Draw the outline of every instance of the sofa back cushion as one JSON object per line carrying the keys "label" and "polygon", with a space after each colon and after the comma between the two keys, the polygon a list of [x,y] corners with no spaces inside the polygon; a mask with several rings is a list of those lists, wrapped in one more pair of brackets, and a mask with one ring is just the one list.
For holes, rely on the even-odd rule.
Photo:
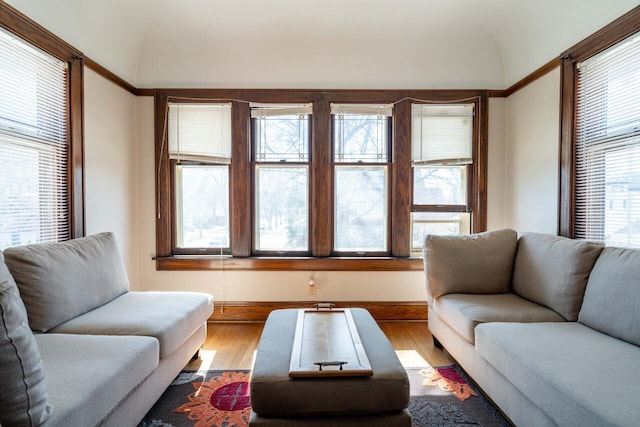
{"label": "sofa back cushion", "polygon": [[4,262],[4,257],[0,251],[0,404],[0,425],[13,426],[38,426],[49,418],[52,409],[47,400],[47,393],[42,363],[38,345],[29,327],[27,314],[15,282]]}
{"label": "sofa back cushion", "polygon": [[513,288],[516,293],[525,298],[550,308],[557,312],[570,321],[576,321],[579,313],[590,272],[603,247],[600,243],[575,240],[547,234],[530,233],[522,235],[518,241],[513,280]]}
{"label": "sofa back cushion", "polygon": [[603,250],[592,271],[587,286],[582,307],[579,314],[578,322],[609,335],[640,346],[640,250],[626,249],[608,247]]}
{"label": "sofa back cushion", "polygon": [[506,229],[475,234],[456,236],[447,236],[427,235],[423,250],[427,288],[427,295],[429,303],[435,298],[445,294],[457,293],[478,294],[487,294],[504,293],[510,290],[513,265],[517,242],[517,233],[513,230]]}
{"label": "sofa back cushion", "polygon": [[18,286],[28,313],[30,327],[35,331],[45,332],[68,320],[106,303],[129,290],[129,284],[123,261],[118,251],[114,235],[109,232],[58,243],[37,244],[6,249],[4,253],[7,265]]}

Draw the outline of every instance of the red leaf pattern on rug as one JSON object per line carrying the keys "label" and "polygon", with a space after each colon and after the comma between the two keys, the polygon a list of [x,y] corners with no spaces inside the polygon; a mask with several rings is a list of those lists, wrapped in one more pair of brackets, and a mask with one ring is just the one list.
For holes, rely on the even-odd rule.
{"label": "red leaf pattern on rug", "polygon": [[196,421],[193,427],[219,427],[223,425],[230,427],[246,426],[250,416],[249,375],[241,372],[226,372],[221,375],[213,377],[205,382],[196,382],[192,384],[195,391],[187,396],[188,402],[175,409],[175,412],[188,414],[189,420]]}
{"label": "red leaf pattern on rug", "polygon": [[472,396],[478,396],[475,392],[467,383],[454,366],[448,366],[446,367],[434,367],[421,370],[420,374],[426,377],[422,384],[426,386],[438,386],[442,391],[452,392],[460,401],[464,401]]}

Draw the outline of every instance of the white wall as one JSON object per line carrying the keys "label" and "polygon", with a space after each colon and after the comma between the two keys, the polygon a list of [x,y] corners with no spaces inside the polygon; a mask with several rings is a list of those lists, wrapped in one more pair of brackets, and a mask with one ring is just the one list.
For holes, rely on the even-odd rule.
{"label": "white wall", "polygon": [[506,127],[505,198],[506,204],[504,225],[520,232],[532,231],[556,234],[558,218],[559,123],[560,70],[556,69],[507,98],[506,103]]}
{"label": "white wall", "polygon": [[131,282],[138,281],[139,264],[136,258],[138,244],[136,171],[138,162],[136,148],[136,97],[85,67],[84,73],[85,155],[84,162],[86,235],[110,230],[115,233]]}
{"label": "white wall", "polygon": [[487,193],[487,230],[493,230],[500,229],[505,227],[505,217],[506,201],[505,197],[506,149],[506,98],[490,98],[488,103],[489,111],[489,131]]}

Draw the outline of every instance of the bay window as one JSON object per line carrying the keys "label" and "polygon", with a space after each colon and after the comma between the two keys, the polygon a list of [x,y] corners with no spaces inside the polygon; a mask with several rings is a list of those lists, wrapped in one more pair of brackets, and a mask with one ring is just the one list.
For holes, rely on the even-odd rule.
{"label": "bay window", "polygon": [[[419,270],[423,268],[413,249],[421,244],[425,233],[457,234],[485,230],[486,221],[486,91],[325,91],[319,90],[169,89],[156,91],[157,236],[157,269],[184,269],[369,270]],[[188,125],[201,121],[187,116],[203,116],[208,108],[225,114],[224,123],[210,117],[190,131]],[[226,141],[213,153],[204,153],[204,146],[218,145],[215,138]],[[411,101],[432,98],[432,104]],[[470,99],[468,103],[455,102],[449,99]]]}

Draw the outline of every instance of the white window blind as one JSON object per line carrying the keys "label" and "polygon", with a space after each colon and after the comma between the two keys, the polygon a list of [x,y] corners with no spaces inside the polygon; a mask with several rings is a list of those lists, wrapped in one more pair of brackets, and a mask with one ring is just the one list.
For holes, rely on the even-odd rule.
{"label": "white window blind", "polygon": [[412,163],[425,165],[442,164],[469,164],[473,162],[472,153],[473,129],[473,117],[474,113],[473,104],[412,104]]}
{"label": "white window blind", "polygon": [[205,162],[230,163],[231,159],[231,104],[227,103],[221,104],[169,103],[169,121],[168,125],[169,151],[170,159],[185,160]]}
{"label": "white window blind", "polygon": [[574,233],[576,238],[602,241],[610,245],[640,247],[640,102],[640,33],[639,33],[578,64],[576,94],[576,129],[575,156],[576,164]]}
{"label": "white window blind", "polygon": [[294,115],[295,116],[304,116],[312,114],[312,103],[292,104],[272,104],[250,103],[251,113],[251,118],[267,117],[288,116]]}
{"label": "white window blind", "polygon": [[0,28],[0,126],[0,249],[17,245],[68,240],[70,229],[67,168],[68,162],[68,123],[67,64],[53,57]]}
{"label": "white window blind", "polygon": [[334,115],[348,114],[353,115],[369,115],[391,117],[393,109],[393,104],[339,104],[331,103],[331,114]]}

